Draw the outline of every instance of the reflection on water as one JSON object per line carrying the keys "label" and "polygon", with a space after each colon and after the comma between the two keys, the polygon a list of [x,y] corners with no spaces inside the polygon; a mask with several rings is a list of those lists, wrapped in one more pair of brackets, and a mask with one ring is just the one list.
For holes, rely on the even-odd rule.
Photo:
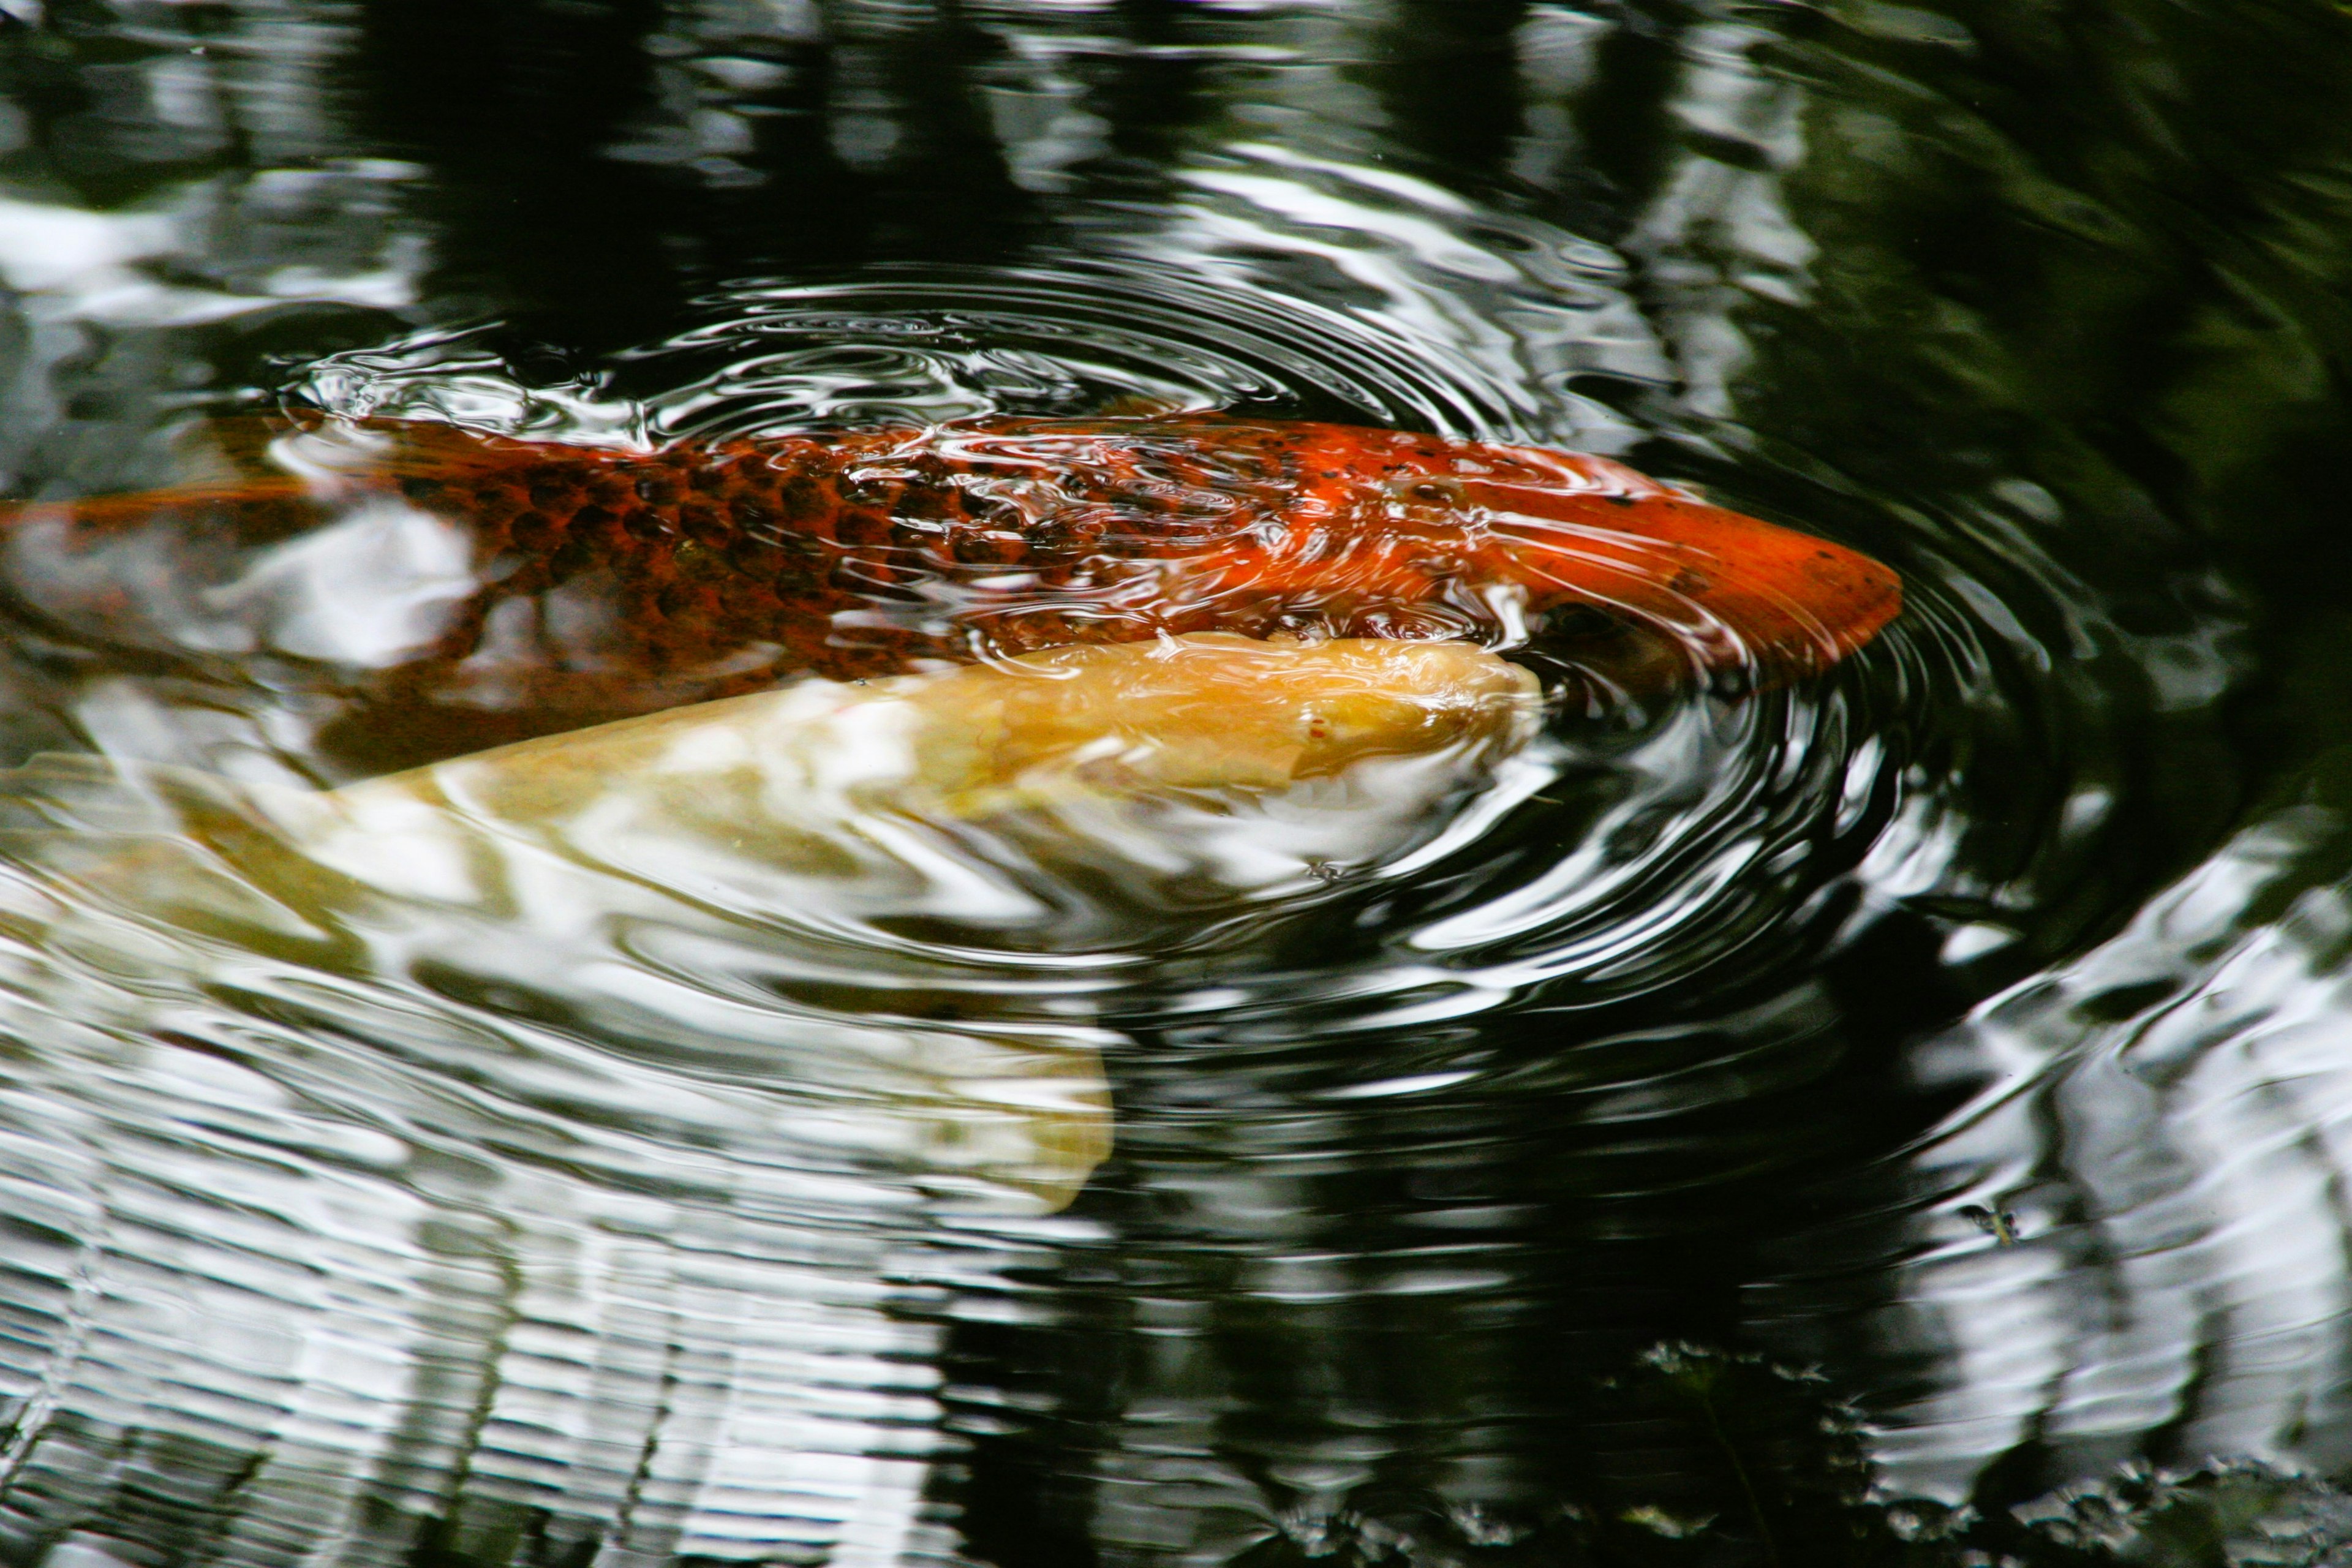
{"label": "reflection on water", "polygon": [[[463,960],[363,985],[322,929],[221,942],[93,890],[64,931],[29,868],[147,854],[362,756],[325,700],[446,605],[458,569],[431,530],[289,537],[243,594],[148,595],[115,620],[68,614],[90,580],[12,574],[0,664],[7,760],[91,752],[25,776],[16,798],[5,1156],[6,1551],[27,1561],[588,1560],[596,1554],[1001,1563],[2322,1561],[2343,1545],[2342,938],[2340,506],[2352,20],[2331,7],[1633,4],[663,0],[613,4],[0,4],[0,458],[20,497],[68,498],[184,479],[202,416],[281,405],[439,420],[607,447],[963,417],[1237,410],[1601,451],[1869,552],[1903,573],[1906,616],[1858,659],[1786,689],[1559,704],[1529,749],[1381,854],[1328,858],[1226,916],[1138,916],[1117,876],[1053,875],[1059,912],[1118,904],[1120,941],[1057,952],[918,924],[828,953],[830,992],[780,992],[775,954],[655,878],[631,885],[668,937],[602,971],[445,908],[384,920]],[[1097,1043],[1116,1111],[1115,1150],[1062,1215],[959,1214],[819,1110],[860,1031],[898,964],[982,1016]],[[620,974],[707,998],[689,1022],[612,999]],[[1516,657],[1567,691],[1580,654],[1537,639]]]}
{"label": "reflection on water", "polygon": [[1951,1371],[1936,1377],[1894,1451],[1904,1465],[1948,1489],[1978,1457],[2030,1438],[2074,1468],[2111,1458],[2152,1432],[2174,1453],[2296,1457],[2332,1471],[2345,1464],[2346,1274],[2342,1249],[2344,900],[2330,862],[2343,826],[2332,805],[2309,804],[2258,820],[2179,885],[2156,897],[2116,939],[1993,1001],[1922,1053],[1924,1069],[1985,1086],[1916,1163],[1926,1187],[1999,1195],[2034,1245],[1987,1248],[1932,1218],[1895,1309],[1901,1341],[1946,1345]]}

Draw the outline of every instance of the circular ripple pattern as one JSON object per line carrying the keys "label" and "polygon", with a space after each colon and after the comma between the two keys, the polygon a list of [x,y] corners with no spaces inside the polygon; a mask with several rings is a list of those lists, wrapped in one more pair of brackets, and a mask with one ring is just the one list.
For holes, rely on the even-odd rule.
{"label": "circular ripple pattern", "polygon": [[626,360],[622,384],[647,386],[661,436],[707,437],[1000,415],[1049,416],[1198,410],[1328,417],[1377,426],[1474,434],[1499,424],[1491,389],[1460,369],[1427,360],[1402,334],[1363,331],[1347,316],[1255,290],[1219,290],[1139,268],[1067,267],[977,276],[881,280],[858,286],[740,288],[709,303],[717,321]]}

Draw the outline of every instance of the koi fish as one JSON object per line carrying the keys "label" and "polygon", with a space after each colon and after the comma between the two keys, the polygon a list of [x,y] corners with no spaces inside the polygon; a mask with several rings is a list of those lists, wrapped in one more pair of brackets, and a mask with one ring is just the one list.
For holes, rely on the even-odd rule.
{"label": "koi fish", "polygon": [[[1604,458],[1382,430],[1193,416],[1066,421],[1015,420],[614,450],[486,435],[452,425],[379,419],[278,428],[263,459],[227,482],[14,509],[6,566],[17,598],[36,616],[103,641],[186,647],[193,595],[213,606],[247,605],[240,584],[336,521],[436,530],[458,575],[395,647],[343,656],[363,701],[542,714],[551,729],[757,689],[797,671],[845,680],[1075,644],[1119,643],[1213,630],[1249,636],[1460,638],[1494,646],[1563,626],[1644,626],[1666,634],[1708,668],[1747,667],[1775,681],[1819,670],[1866,644],[1899,610],[1895,574],[1855,551],[1711,505]],[[192,639],[203,650],[241,646],[217,626]]]}
{"label": "koi fish", "polygon": [[[1036,908],[1100,906],[1063,927],[1016,920],[1012,944],[1084,956],[1118,944],[1117,899],[1134,896],[1148,934],[1194,929],[1250,901],[1312,891],[1321,864],[1369,869],[1425,835],[1444,801],[1520,748],[1537,731],[1541,694],[1532,673],[1462,642],[1335,639],[1310,644],[1202,634],[1138,644],[1071,647],[854,685],[817,679],[509,745],[324,792],[252,784],[95,758],[51,757],[0,776],[0,911],[31,874],[47,949],[76,963],[121,948],[149,984],[116,1000],[132,1034],[149,1012],[186,1020],[208,1005],[157,997],[278,959],[362,981],[431,1015],[408,977],[464,975],[455,995],[560,994],[560,1015],[624,1057],[637,1048],[706,1069],[748,1059],[762,1079],[815,1096],[850,1144],[984,1207],[1060,1207],[1110,1148],[1110,1108],[1094,1027],[1071,996],[1045,1014],[961,967],[1004,942],[1003,891],[974,902],[971,872],[940,875],[984,838],[995,873],[1042,891]],[[499,1078],[479,1012],[403,1032],[410,1044],[447,1035],[471,1082]],[[940,954],[856,935],[911,919],[961,931]],[[1117,895],[1083,893],[1062,875],[1071,866],[1114,868]],[[115,993],[104,984],[57,1008],[89,1018]],[[696,969],[757,973],[758,989],[695,979]],[[528,1090],[546,1094],[561,1066],[532,1059]],[[42,984],[22,965],[0,969],[0,986]],[[1249,852],[1202,857],[1221,838]]]}

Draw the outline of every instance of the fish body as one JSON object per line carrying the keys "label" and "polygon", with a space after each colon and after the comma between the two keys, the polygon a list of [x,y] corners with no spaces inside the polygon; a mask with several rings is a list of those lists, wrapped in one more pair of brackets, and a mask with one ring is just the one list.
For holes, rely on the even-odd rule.
{"label": "fish body", "polygon": [[591,817],[608,827],[620,807],[674,824],[708,819],[703,834],[734,851],[878,812],[949,822],[1088,798],[1118,799],[1186,791],[1279,793],[1383,758],[1442,756],[1485,765],[1528,740],[1541,694],[1532,674],[1467,643],[1368,639],[1274,642],[1209,632],[1137,644],[1067,646],[978,666],[850,684],[817,681],[537,739],[345,786],[326,797],[346,805],[398,798],[457,806],[473,819],[538,827]]}
{"label": "fish body", "polygon": [[[19,508],[9,572],[37,615],[171,643],[152,607],[184,601],[187,583],[226,584],[266,552],[362,510],[430,520],[461,547],[467,578],[404,646],[362,658],[370,692],[424,703],[614,717],[760,688],[798,671],[845,680],[1074,644],[1120,643],[1198,632],[1511,642],[1563,611],[1663,630],[1709,667],[1749,666],[1775,680],[1822,668],[1869,641],[1901,605],[1895,574],[1844,547],[1710,505],[1603,458],[1382,430],[1199,416],[1007,422],[689,443],[646,452],[524,440],[432,423],[371,419],[281,430],[266,460],[231,482]],[[125,569],[87,569],[135,535],[165,545],[123,554]]]}
{"label": "fish body", "polygon": [[[983,1207],[1057,1207],[1073,1196],[1111,1142],[1108,1094],[1085,995],[1129,949],[1148,951],[1265,902],[1313,896],[1323,866],[1370,874],[1442,824],[1444,806],[1532,738],[1541,699],[1532,674],[1465,643],[1332,639],[1307,645],[1205,634],[1139,644],[1075,647],[852,684],[819,679],[509,745],[320,793],[85,758],[49,758],[0,776],[0,914],[41,916],[46,966],[0,968],[0,1015],[14,985],[88,1018],[104,996],[127,1037],[203,1013],[214,982],[290,963],[295,989],[341,981],[345,997],[404,997],[406,1050],[507,1098],[593,1101],[611,1059],[646,1060],[793,1097],[857,1160]],[[529,1048],[527,1026],[503,1054],[483,1037],[552,1015],[598,1043],[587,1077]],[[1043,952],[1075,986],[1043,1004],[987,962]],[[146,988],[50,989],[103,953],[97,974],[143,973]],[[910,945],[893,935],[912,921],[941,943]],[[470,1011],[448,999],[538,997]]]}

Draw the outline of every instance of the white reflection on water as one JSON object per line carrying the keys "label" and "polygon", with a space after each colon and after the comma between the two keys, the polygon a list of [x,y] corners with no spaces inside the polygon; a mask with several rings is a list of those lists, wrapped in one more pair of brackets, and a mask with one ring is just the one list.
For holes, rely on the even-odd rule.
{"label": "white reflection on water", "polygon": [[[1922,1218],[1919,1254],[1903,1271],[1883,1330],[1893,1345],[1932,1352],[1931,1391],[1894,1415],[1883,1450],[1899,1482],[1958,1496],[1981,1464],[2029,1437],[2054,1447],[2075,1474],[2130,1456],[2155,1432],[2180,1455],[2249,1455],[2332,1470],[2352,1457],[2352,1209],[2345,1195],[2352,1172],[2352,894],[2331,872],[2347,828],[2336,810],[2305,805],[2263,818],[2145,910],[2113,941],[1987,1005],[1924,1055],[1925,1070],[1988,1085],[1915,1162],[1923,1187],[1953,1195],[1951,1206]],[[1968,1200],[2013,1207],[2024,1239],[2013,1247],[1971,1232],[1952,1212]]]}
{"label": "white reflection on water", "polygon": [[207,582],[165,537],[132,541],[114,560],[79,558],[68,542],[69,519],[35,514],[18,520],[0,539],[0,560],[67,593],[96,590],[128,579],[140,592],[111,618],[109,633],[122,639],[149,635],[208,653],[250,656],[271,651],[362,668],[379,668],[413,654],[442,634],[451,610],[477,590],[473,540],[445,519],[394,500],[378,499],[357,505],[328,525],[256,550],[229,580]]}

